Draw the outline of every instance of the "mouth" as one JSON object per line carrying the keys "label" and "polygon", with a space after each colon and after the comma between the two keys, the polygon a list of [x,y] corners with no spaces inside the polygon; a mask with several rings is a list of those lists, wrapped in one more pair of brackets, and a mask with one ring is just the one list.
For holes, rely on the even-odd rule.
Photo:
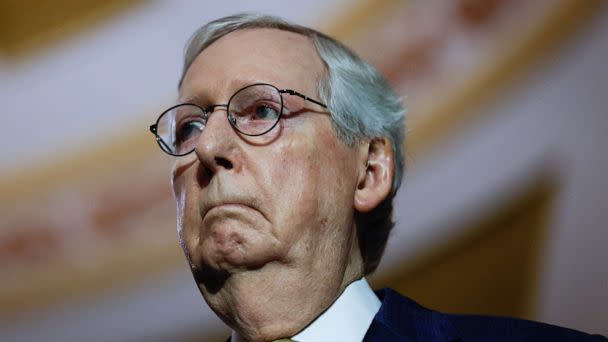
{"label": "mouth", "polygon": [[240,203],[225,203],[217,205],[211,207],[209,210],[210,211],[214,209],[223,208],[228,208],[226,209],[235,208],[244,208],[255,209],[248,205]]}
{"label": "mouth", "polygon": [[262,219],[267,221],[268,219],[264,211],[257,201],[256,197],[243,197],[239,196],[238,198],[225,198],[218,200],[214,200],[209,198],[205,201],[201,202],[201,205],[199,209],[200,216],[203,222],[211,213],[213,216],[225,214],[227,215],[237,214],[254,217],[260,215]]}
{"label": "mouth", "polygon": [[202,218],[203,218],[203,221],[207,215],[214,212],[219,210],[222,211],[238,211],[256,209],[248,205],[240,203],[223,203],[221,204],[215,205],[210,207],[204,214]]}

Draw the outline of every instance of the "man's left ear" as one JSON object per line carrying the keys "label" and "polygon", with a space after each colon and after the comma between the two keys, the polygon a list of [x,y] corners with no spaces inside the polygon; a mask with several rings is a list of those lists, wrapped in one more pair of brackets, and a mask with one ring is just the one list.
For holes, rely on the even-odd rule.
{"label": "man's left ear", "polygon": [[369,141],[367,151],[361,151],[366,158],[360,170],[357,188],[354,200],[354,206],[357,211],[362,213],[371,211],[390,195],[394,174],[394,153],[391,142],[386,138],[376,138]]}

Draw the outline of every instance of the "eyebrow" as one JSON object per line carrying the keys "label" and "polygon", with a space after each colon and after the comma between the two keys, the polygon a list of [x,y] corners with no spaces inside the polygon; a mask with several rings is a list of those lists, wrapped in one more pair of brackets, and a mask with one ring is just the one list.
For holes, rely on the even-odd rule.
{"label": "eyebrow", "polygon": [[[269,81],[256,79],[234,78],[227,82],[227,88],[232,89],[226,101],[237,91],[242,88],[252,84],[258,83],[275,84]],[[193,103],[199,105],[204,105],[211,104],[208,95],[207,97],[208,92],[201,93],[197,93],[189,96],[182,99],[178,98],[176,104],[183,103]]]}
{"label": "eyebrow", "polygon": [[176,103],[188,103],[201,104],[206,96],[198,94],[194,94],[184,98],[183,99],[178,97]]}

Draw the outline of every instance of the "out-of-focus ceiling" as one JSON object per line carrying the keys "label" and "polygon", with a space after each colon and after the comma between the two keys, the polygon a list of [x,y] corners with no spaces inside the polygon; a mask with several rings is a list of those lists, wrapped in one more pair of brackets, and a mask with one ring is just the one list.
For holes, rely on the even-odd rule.
{"label": "out-of-focus ceiling", "polygon": [[[11,315],[18,311],[105,289],[122,283],[151,277],[184,264],[175,239],[175,215],[168,182],[168,161],[157,148],[147,128],[161,107],[173,102],[181,61],[181,52],[189,34],[206,21],[228,14],[250,10],[279,15],[295,22],[319,28],[337,36],[380,68],[407,99],[414,134],[409,142],[415,153],[469,117],[471,106],[500,89],[553,44],[561,41],[599,5],[599,0],[582,3],[575,0],[528,2],[522,0],[430,2],[319,0],[288,3],[268,0],[255,2],[161,1],[63,1],[69,10],[46,19],[44,14],[57,12],[34,0],[24,2],[33,11],[31,16],[15,0],[1,3],[11,9],[0,14],[18,22],[0,45],[0,101],[2,105],[4,149],[0,151],[0,171],[10,176],[0,182],[0,262],[7,280],[0,284],[0,314]],[[408,231],[396,245],[413,247],[415,228],[427,228],[408,216]],[[385,261],[399,263],[411,247],[390,250]],[[511,174],[503,167],[497,177]],[[28,20],[41,19],[29,29]],[[423,230],[428,234],[437,234],[437,230]]]}
{"label": "out-of-focus ceiling", "polygon": [[0,4],[0,53],[9,59],[15,59],[41,48],[46,47],[67,36],[91,29],[97,24],[102,23],[106,18],[123,12],[145,2],[145,0],[58,0],[51,1],[37,0],[2,0]]}

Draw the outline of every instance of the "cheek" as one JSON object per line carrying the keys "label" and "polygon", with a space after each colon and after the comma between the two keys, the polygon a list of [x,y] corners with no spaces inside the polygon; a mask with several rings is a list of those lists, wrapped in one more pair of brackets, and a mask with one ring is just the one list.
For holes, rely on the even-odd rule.
{"label": "cheek", "polygon": [[317,181],[321,173],[320,157],[314,153],[310,146],[302,146],[304,143],[298,142],[287,145],[280,146],[281,148],[278,153],[277,167],[273,167],[273,177],[277,184],[283,187],[283,191],[295,188],[303,190],[315,185],[315,181]]}
{"label": "cheek", "polygon": [[191,252],[193,247],[198,243],[198,235],[191,232],[193,228],[198,226],[197,221],[200,217],[198,214],[198,193],[195,188],[194,179],[192,174],[194,168],[190,167],[172,179],[173,189],[177,207],[177,227],[179,240],[186,253]]}
{"label": "cheek", "polygon": [[349,160],[346,156],[350,155],[333,135],[333,131],[312,135],[298,135],[286,142],[282,142],[276,146],[274,165],[271,170],[272,185],[276,194],[280,194],[277,198],[278,215],[282,220],[282,227],[295,227],[287,232],[292,235],[298,235],[310,230],[307,226],[323,227],[331,215],[335,214],[337,207],[349,206],[347,195],[349,186],[344,182],[349,178],[344,172]]}
{"label": "cheek", "polygon": [[172,178],[172,186],[174,198],[176,202],[177,210],[177,227],[179,235],[181,242],[182,238],[183,222],[185,210],[185,198],[184,179],[183,175],[181,176],[175,176],[175,172]]}
{"label": "cheek", "polygon": [[[311,219],[314,212],[318,205],[317,188],[322,167],[319,162],[319,156],[315,153],[314,148],[303,139],[297,137],[287,142],[282,142],[276,146],[275,155],[273,166],[268,169],[272,184],[277,216],[282,230],[281,234],[289,233],[290,235],[295,234],[302,229],[301,224]],[[284,228],[298,226],[291,229]]]}
{"label": "cheek", "polygon": [[354,150],[352,150],[339,141],[330,126],[320,130],[317,125],[318,134],[298,135],[286,142],[278,145],[276,153],[279,157],[277,162],[282,166],[275,169],[274,175],[281,183],[294,184],[303,190],[319,188],[324,191],[335,190],[336,186],[340,186],[353,175]]}

